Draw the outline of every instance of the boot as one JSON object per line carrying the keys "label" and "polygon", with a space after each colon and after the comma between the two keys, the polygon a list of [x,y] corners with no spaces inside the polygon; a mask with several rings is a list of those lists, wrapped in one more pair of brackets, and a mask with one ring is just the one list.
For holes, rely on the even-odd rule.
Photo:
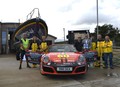
{"label": "boot", "polygon": [[27,65],[27,68],[31,68],[31,66],[29,65]]}
{"label": "boot", "polygon": [[33,64],[33,68],[36,68],[37,65],[35,64]]}
{"label": "boot", "polygon": [[19,67],[19,70],[22,69],[21,64]]}

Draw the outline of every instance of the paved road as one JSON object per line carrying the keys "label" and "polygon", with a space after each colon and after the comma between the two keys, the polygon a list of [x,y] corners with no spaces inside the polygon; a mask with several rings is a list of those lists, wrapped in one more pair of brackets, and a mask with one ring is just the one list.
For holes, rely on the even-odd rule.
{"label": "paved road", "polygon": [[93,68],[89,69],[87,74],[86,75],[68,76],[42,76],[39,71],[39,68],[30,68],[32,69],[26,68],[26,63],[24,62],[22,71],[18,69],[19,63],[19,61],[18,60],[17,62],[14,55],[0,55],[0,87],[120,87],[120,76],[119,78],[120,69],[117,67],[112,71],[114,75],[109,77],[106,76],[106,70],[104,69],[97,68]]}

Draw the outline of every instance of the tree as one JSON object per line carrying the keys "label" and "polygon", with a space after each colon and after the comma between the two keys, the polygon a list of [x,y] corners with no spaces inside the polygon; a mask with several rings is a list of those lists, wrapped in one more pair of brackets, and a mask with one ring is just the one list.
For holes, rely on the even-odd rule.
{"label": "tree", "polygon": [[[102,26],[98,26],[98,33],[102,35],[103,39],[107,34],[112,40],[115,39],[115,36],[119,36],[118,35],[120,31],[118,28],[114,28],[113,25],[109,24],[110,25],[105,24]],[[95,33],[97,33],[97,28],[95,28]]]}
{"label": "tree", "polygon": [[[119,37],[120,35],[120,30],[118,28],[112,27],[114,26],[110,24],[106,25],[108,24],[105,24],[101,26],[98,26],[98,33],[102,35],[103,39],[107,34],[111,39],[111,40],[115,42],[116,45],[120,45],[120,44],[118,44],[120,41]],[[97,34],[97,29],[96,27],[94,33]],[[116,44],[116,42],[117,42],[117,43]]]}

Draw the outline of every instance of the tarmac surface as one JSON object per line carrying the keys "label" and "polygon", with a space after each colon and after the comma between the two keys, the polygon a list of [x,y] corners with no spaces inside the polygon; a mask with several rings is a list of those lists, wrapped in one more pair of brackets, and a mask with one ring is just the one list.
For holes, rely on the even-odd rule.
{"label": "tarmac surface", "polygon": [[107,76],[107,72],[109,72],[105,69],[101,69],[97,67],[98,68],[89,68],[87,74],[83,75],[65,76],[43,76],[41,75],[39,70],[39,66],[36,68],[27,68],[25,62],[23,62],[23,66],[21,70],[17,69],[19,68],[19,61],[16,60],[15,55],[11,54],[7,55],[0,55],[0,87],[120,87],[120,76],[119,78],[120,72],[120,68],[118,67],[114,67],[116,68],[112,70],[110,76]]}

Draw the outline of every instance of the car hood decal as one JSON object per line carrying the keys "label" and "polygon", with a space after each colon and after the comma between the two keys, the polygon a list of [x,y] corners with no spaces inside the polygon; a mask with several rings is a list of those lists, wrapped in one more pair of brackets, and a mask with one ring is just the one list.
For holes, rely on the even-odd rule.
{"label": "car hood decal", "polygon": [[56,52],[52,53],[48,53],[47,56],[49,56],[50,60],[54,62],[65,62],[63,61],[70,62],[76,62],[74,61],[78,60],[78,58],[80,54],[71,52],[62,52],[54,53]]}

